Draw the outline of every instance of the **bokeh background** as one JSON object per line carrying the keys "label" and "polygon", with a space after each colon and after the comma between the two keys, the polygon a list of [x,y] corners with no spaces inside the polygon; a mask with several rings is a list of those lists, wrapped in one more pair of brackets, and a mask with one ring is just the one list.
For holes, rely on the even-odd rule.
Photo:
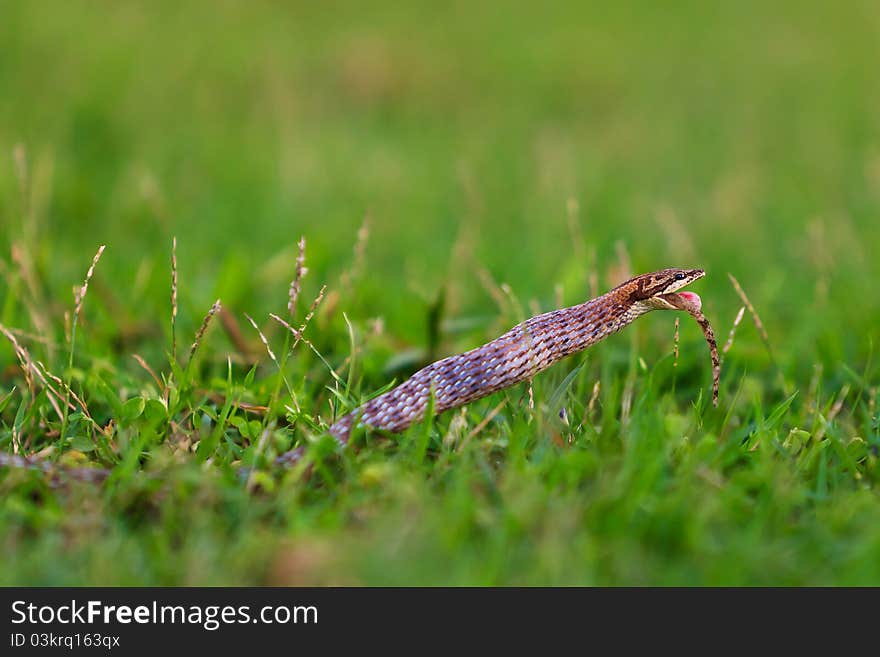
{"label": "bokeh background", "polygon": [[[722,341],[741,304],[726,275],[737,276],[766,324],[776,365],[747,318],[728,361],[727,394],[747,375],[747,396],[773,405],[811,384],[833,392],[870,367],[878,337],[880,264],[880,8],[873,2],[481,2],[55,2],[0,2],[0,257],[6,289],[0,319],[6,325],[43,333],[31,320],[43,315],[61,340],[64,312],[99,243],[108,245],[90,290],[81,337],[83,356],[139,373],[132,351],[158,363],[169,349],[169,267],[172,237],[178,238],[180,334],[190,336],[216,297],[238,319],[284,310],[300,235],[307,239],[306,300],[327,282],[336,311],[322,310],[312,330],[334,366],[344,363],[348,344],[344,313],[361,335],[385,335],[366,346],[365,391],[387,382],[390,362],[411,350],[449,353],[473,346],[516,318],[516,305],[496,296],[504,282],[528,314],[584,300],[626,275],[671,266],[703,267],[709,275],[695,287]],[[437,582],[438,573],[408,561],[399,575],[388,575],[386,556],[367,561],[353,582]],[[700,571],[685,551],[678,565],[684,581],[761,581],[759,562],[737,580],[733,563]],[[690,342],[691,392],[708,385],[708,361],[698,332],[686,322],[681,331]],[[208,540],[193,547],[188,574],[147,576],[151,582],[215,581],[196,556],[220,549]],[[638,331],[656,346],[641,353],[651,364],[670,350],[671,321],[649,321]],[[499,575],[474,555],[456,571],[457,581],[533,581]],[[233,345],[227,332],[211,333],[205,361],[222,364]],[[534,582],[569,581],[566,567],[545,565]],[[126,539],[86,558],[93,575]],[[621,579],[591,574],[577,581],[662,581],[639,572]],[[283,581],[250,572],[220,582]],[[431,337],[431,318],[442,304],[442,337]],[[376,535],[397,525],[401,516],[381,516]],[[624,339],[612,348],[626,364],[629,343]],[[877,570],[862,559],[850,579]],[[425,540],[423,554],[436,556],[436,542]],[[498,543],[496,565],[511,547]],[[44,563],[56,548],[43,543]],[[783,568],[785,545],[774,553]],[[743,537],[743,555],[755,547]]]}
{"label": "bokeh background", "polygon": [[[465,308],[474,311],[488,302],[471,265],[478,262],[524,297],[549,298],[559,282],[572,302],[586,293],[584,272],[605,270],[618,259],[615,243],[626,246],[636,272],[681,264],[707,268],[704,296],[721,305],[732,295],[724,274],[731,270],[764,308],[777,339],[811,344],[812,331],[868,330],[879,303],[851,281],[876,280],[880,190],[880,82],[876,73],[879,14],[872,3],[614,3],[395,3],[153,2],[149,3],[5,2],[2,21],[0,136],[4,252],[28,227],[48,286],[66,290],[78,279],[99,242],[110,245],[102,270],[129,311],[145,316],[163,314],[171,236],[179,238],[182,292],[196,317],[219,295],[229,305],[260,310],[291,274],[274,260],[304,234],[310,246],[311,281],[327,280],[348,261],[363,216],[371,215],[364,306],[402,332],[413,331],[410,312],[452,277]],[[12,150],[24,145],[34,183],[29,221],[23,224]],[[573,243],[570,202],[577,203],[582,244]],[[804,336],[797,322],[815,312],[824,315]],[[858,351],[856,331],[840,347]]]}

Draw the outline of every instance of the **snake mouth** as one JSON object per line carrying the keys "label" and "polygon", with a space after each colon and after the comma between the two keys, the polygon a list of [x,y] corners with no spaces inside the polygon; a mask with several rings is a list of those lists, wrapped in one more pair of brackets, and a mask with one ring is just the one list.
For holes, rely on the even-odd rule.
{"label": "snake mouth", "polygon": [[663,294],[656,297],[666,304],[672,309],[678,310],[682,310],[690,312],[695,311],[701,311],[702,305],[701,297],[696,293],[688,291]]}

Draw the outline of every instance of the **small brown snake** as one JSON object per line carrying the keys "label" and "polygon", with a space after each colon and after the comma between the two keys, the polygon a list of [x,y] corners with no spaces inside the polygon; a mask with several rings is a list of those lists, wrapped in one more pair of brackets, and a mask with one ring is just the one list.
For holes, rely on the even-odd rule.
{"label": "small brown snake", "polygon": [[[715,338],[709,322],[702,313],[700,297],[693,292],[676,292],[705,275],[704,270],[671,268],[634,277],[601,296],[578,305],[537,315],[514,327],[498,338],[472,350],[437,361],[420,370],[393,389],[365,403],[332,424],[328,430],[342,446],[347,444],[352,429],[355,425],[393,432],[400,432],[424,418],[432,394],[435,414],[458,407],[527,380],[566,357],[583,350],[616,333],[642,315],[654,310],[676,310],[688,312],[701,326],[710,349],[713,367],[713,404],[717,405],[720,368]],[[52,474],[59,469],[49,463],[9,454],[0,454],[0,466],[37,469]],[[93,468],[67,468],[63,471],[73,478],[96,481],[106,478],[108,470]],[[277,458],[276,464],[289,465],[300,459],[304,448],[299,447]]]}
{"label": "small brown snake", "polygon": [[[704,270],[671,268],[634,277],[602,295],[582,304],[537,315],[514,327],[500,337],[475,349],[437,361],[420,370],[395,388],[367,402],[336,421],[328,430],[344,446],[355,424],[396,433],[423,419],[432,393],[435,414],[458,407],[527,380],[566,357],[589,347],[620,330],[642,315],[653,310],[681,310],[689,313],[701,326],[710,349],[713,366],[713,404],[717,406],[720,369],[717,346],[711,326],[701,311],[701,298],[693,292],[675,292],[705,275]],[[304,451],[298,448],[278,457],[277,464],[290,464],[298,460]]]}

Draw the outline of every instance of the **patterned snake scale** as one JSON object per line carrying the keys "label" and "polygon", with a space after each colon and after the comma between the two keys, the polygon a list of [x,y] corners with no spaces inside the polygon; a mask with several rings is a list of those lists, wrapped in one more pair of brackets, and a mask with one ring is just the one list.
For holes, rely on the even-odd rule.
{"label": "patterned snake scale", "polygon": [[[589,347],[620,330],[642,315],[653,310],[676,310],[688,312],[700,324],[710,348],[713,366],[713,403],[717,404],[720,369],[715,339],[708,321],[702,313],[700,297],[692,292],[675,292],[705,275],[703,270],[673,268],[634,277],[602,295],[585,303],[535,316],[514,327],[498,338],[478,348],[440,360],[420,370],[395,388],[367,402],[336,421],[328,430],[341,445],[345,445],[355,424],[398,433],[424,418],[433,389],[435,413],[439,413],[468,403],[527,380],[564,358]],[[96,483],[106,480],[111,471],[101,468],[62,467],[46,461],[13,454],[0,453],[0,466],[41,470],[54,481],[59,476]],[[289,465],[297,461],[305,451],[299,447],[277,458],[278,465]]]}
{"label": "patterned snake scale", "polygon": [[[708,322],[702,314],[699,295],[688,292],[675,295],[675,291],[704,276],[704,270],[673,268],[634,277],[602,295],[582,304],[537,315],[514,327],[496,339],[475,349],[437,361],[420,370],[395,388],[369,401],[336,421],[328,430],[344,446],[355,424],[392,432],[400,432],[424,418],[433,388],[435,414],[455,408],[532,378],[562,359],[587,348],[616,333],[642,315],[653,310],[683,310],[694,316],[703,329],[713,355],[713,401],[717,404],[718,361],[715,340]],[[296,462],[304,452],[301,447],[279,457],[277,463],[287,465]]]}

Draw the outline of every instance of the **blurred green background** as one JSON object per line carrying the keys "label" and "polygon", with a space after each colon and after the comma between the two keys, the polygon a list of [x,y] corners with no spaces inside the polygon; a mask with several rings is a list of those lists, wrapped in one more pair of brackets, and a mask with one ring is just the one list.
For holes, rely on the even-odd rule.
{"label": "blurred green background", "polygon": [[[368,215],[369,234],[356,293],[342,296],[341,309],[361,329],[380,317],[391,344],[383,355],[425,346],[429,309],[446,290],[444,352],[451,353],[490,338],[499,310],[483,275],[509,285],[528,313],[592,297],[591,277],[606,290],[627,266],[638,273],[673,266],[702,266],[709,275],[696,286],[722,343],[740,304],[725,274],[737,275],[764,320],[786,385],[764,388],[770,405],[807,386],[819,367],[822,390],[834,391],[869,366],[878,337],[880,264],[880,8],[873,2],[602,3],[402,2],[4,2],[0,9],[0,252],[10,293],[4,296],[2,323],[30,331],[29,314],[16,301],[26,286],[17,276],[16,245],[32,257],[39,289],[59,336],[63,313],[98,244],[108,244],[89,299],[82,339],[91,357],[106,356],[137,372],[128,354],[136,350],[153,362],[168,350],[169,262],[172,236],[178,237],[182,335],[190,335],[217,296],[232,313],[261,317],[284,308],[299,236],[307,238],[306,299],[326,282],[333,291],[351,268],[359,228]],[[745,324],[730,359],[729,394],[743,371],[776,382],[774,370],[754,330]],[[368,564],[351,581],[410,583],[435,580],[413,565],[398,576],[380,575],[382,559]],[[578,581],[755,581],[752,573],[726,580],[710,567],[688,580],[631,574]],[[644,355],[655,360],[669,351],[671,321],[650,321],[641,329],[658,345]],[[346,323],[338,312],[325,317],[319,329],[340,338],[334,366],[345,360]],[[699,368],[693,391],[709,380],[696,330],[684,323]],[[363,364],[371,390],[385,383],[387,359],[369,359]],[[454,581],[482,581],[484,562],[471,554]],[[220,330],[211,335],[214,358],[221,363],[229,346]],[[394,515],[377,519],[376,536],[395,524]],[[537,582],[565,580],[566,572],[549,570]],[[487,581],[524,581],[490,570]],[[262,574],[221,581],[261,581]],[[119,343],[133,324],[143,330]]]}
{"label": "blurred green background", "polygon": [[[100,242],[111,248],[101,268],[133,313],[162,316],[170,239],[179,236],[184,293],[198,317],[217,295],[230,305],[261,309],[291,271],[267,272],[266,263],[306,234],[313,281],[324,280],[349,257],[362,217],[372,216],[364,310],[385,316],[389,325],[406,334],[412,307],[454,276],[467,309],[482,308],[487,301],[470,266],[455,267],[453,245],[461,239],[476,259],[523,297],[550,298],[554,283],[563,282],[572,303],[586,294],[579,274],[616,262],[615,241],[625,243],[637,272],[675,265],[699,265],[709,272],[704,295],[713,304],[736,304],[723,273],[733,271],[768,312],[767,322],[778,339],[809,345],[817,332],[852,328],[839,348],[857,352],[878,311],[878,294],[864,294],[863,281],[876,280],[880,192],[880,80],[876,73],[880,14],[872,3],[614,3],[452,3],[108,3],[4,2],[0,33],[2,188],[5,249],[23,230],[12,152],[16,143],[25,145],[35,179],[33,212],[40,265],[50,286],[67,291]],[[586,250],[573,249],[567,203],[577,201]],[[817,312],[825,318],[806,331],[798,323]]]}

